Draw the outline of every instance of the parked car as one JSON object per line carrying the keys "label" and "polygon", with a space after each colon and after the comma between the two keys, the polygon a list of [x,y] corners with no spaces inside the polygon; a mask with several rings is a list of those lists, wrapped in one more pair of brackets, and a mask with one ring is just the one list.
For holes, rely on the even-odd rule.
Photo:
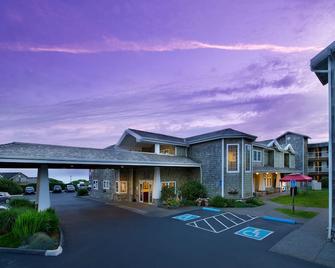
{"label": "parked car", "polygon": [[70,185],[66,185],[66,187],[65,191],[68,192],[75,192],[75,190],[76,190],[74,185],[68,184]]}
{"label": "parked car", "polygon": [[54,185],[53,189],[53,193],[62,193],[62,189],[60,185]]}
{"label": "parked car", "polygon": [[25,189],[24,194],[28,195],[33,194],[35,194],[35,190],[33,186],[29,186],[25,187]]}
{"label": "parked car", "polygon": [[10,199],[11,199],[11,195],[7,192],[0,192],[0,203],[9,203]]}

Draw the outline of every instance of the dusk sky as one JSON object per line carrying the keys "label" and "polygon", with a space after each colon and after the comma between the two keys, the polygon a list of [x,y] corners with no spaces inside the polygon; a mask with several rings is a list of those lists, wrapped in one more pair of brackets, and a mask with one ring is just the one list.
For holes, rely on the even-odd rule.
{"label": "dusk sky", "polygon": [[[262,139],[273,138],[288,130],[310,135],[313,141],[327,141],[327,88],[323,87],[309,68],[309,61],[319,51],[335,39],[335,1],[290,0],[284,1],[198,1],[194,0],[164,1],[102,1],[55,1],[1,0],[0,8],[0,144],[14,141],[94,147],[103,148],[116,142],[125,128],[134,128],[184,137],[229,127],[255,135]],[[73,170],[73,177],[85,173]]]}

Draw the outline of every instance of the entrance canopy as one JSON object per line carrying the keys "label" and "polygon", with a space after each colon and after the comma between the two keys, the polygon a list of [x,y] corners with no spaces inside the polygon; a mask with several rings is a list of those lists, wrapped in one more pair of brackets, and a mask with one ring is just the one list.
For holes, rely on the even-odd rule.
{"label": "entrance canopy", "polygon": [[308,176],[301,174],[290,174],[286,176],[284,176],[284,177],[280,179],[280,181],[287,182],[292,181],[303,182],[307,182],[312,180],[312,178]]}
{"label": "entrance canopy", "polygon": [[37,168],[41,165],[48,165],[49,168],[73,168],[80,169],[107,168],[125,166],[137,166],[174,167],[200,167],[200,164],[186,157],[178,156],[173,156],[150,153],[131,151],[123,149],[117,146],[113,146],[103,149],[76,147],[40,144],[24,143],[12,142],[14,143],[4,144],[0,145],[0,168]]}

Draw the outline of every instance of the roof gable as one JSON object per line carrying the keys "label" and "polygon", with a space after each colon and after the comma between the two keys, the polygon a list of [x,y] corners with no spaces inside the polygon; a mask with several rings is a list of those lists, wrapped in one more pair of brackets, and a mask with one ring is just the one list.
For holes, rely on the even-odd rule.
{"label": "roof gable", "polygon": [[277,137],[276,139],[279,139],[286,135],[291,134],[304,137],[305,138],[310,139],[310,137],[306,135],[290,131],[288,131],[284,133]]}

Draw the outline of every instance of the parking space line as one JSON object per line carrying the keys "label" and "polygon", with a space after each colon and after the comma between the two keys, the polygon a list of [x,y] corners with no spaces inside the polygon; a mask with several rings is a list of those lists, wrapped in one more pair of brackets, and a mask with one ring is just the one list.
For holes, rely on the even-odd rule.
{"label": "parking space line", "polygon": [[[191,222],[185,224],[202,230],[203,230],[218,234],[219,233],[223,232],[240,225],[258,218],[259,217],[255,217],[248,215],[244,215],[242,216],[247,216],[247,219],[244,219],[230,212],[226,212],[224,213],[208,217]],[[207,221],[210,219],[214,219],[217,222],[222,226],[224,227],[224,229],[216,227]],[[216,217],[221,216],[223,217],[228,221],[234,225],[228,227],[227,225],[222,222]],[[229,215],[235,218],[240,220],[241,222],[238,223],[227,216]],[[205,226],[200,226],[199,223],[201,223]],[[208,226],[209,228],[206,227]]]}

